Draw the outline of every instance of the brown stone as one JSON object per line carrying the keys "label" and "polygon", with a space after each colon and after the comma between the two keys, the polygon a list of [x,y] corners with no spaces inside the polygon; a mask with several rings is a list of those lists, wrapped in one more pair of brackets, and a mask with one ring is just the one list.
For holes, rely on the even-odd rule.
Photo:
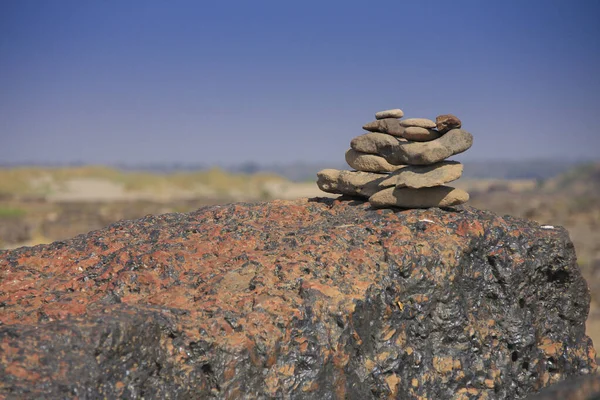
{"label": "brown stone", "polygon": [[355,150],[363,153],[380,155],[386,158],[392,157],[393,153],[399,149],[399,144],[402,142],[407,142],[403,139],[386,134],[373,132],[354,137],[351,141],[351,148]]}
{"label": "brown stone", "polygon": [[400,109],[389,109],[391,110],[386,110],[378,112],[375,115],[376,119],[397,118],[401,118],[404,116],[404,112]]}
{"label": "brown stone", "polygon": [[434,140],[441,136],[437,130],[418,127],[406,127],[402,135],[406,139],[412,141],[417,141],[422,142]]}
{"label": "brown stone", "polygon": [[376,193],[369,198],[371,205],[377,208],[390,207],[415,208],[445,207],[459,205],[468,201],[469,197],[468,193],[460,189],[444,186],[437,186],[435,187],[428,187],[417,189],[402,187],[391,188],[385,189]]}
{"label": "brown stone", "polygon": [[402,120],[401,119],[400,124],[405,127],[412,127],[410,126],[426,128],[427,129],[436,127],[436,124],[432,120],[424,118],[410,118],[408,119]]}
{"label": "brown stone", "polygon": [[395,136],[401,137],[404,131],[404,127],[400,125],[400,120],[392,118],[388,118],[386,119],[382,119],[376,120],[364,125],[363,128],[364,129],[371,132],[375,132],[386,133]]}
{"label": "brown stone", "polygon": [[436,126],[438,131],[443,134],[453,129],[461,128],[462,124],[459,118],[451,114],[444,114],[436,117]]}
{"label": "brown stone", "polygon": [[430,187],[442,185],[460,178],[463,171],[463,165],[455,161],[443,161],[438,163],[426,166],[407,166],[391,174],[381,182],[380,187],[391,186],[406,187],[418,189],[419,188]]}
{"label": "brown stone", "polygon": [[462,153],[471,147],[473,140],[472,135],[468,132],[461,129],[453,129],[437,139],[426,142],[420,142],[408,141],[385,134],[379,133],[371,133],[359,136],[355,138],[351,141],[351,147],[356,150],[366,153],[379,155],[385,158],[390,164],[397,165],[430,165],[444,160],[456,154]]}
{"label": "brown stone", "polygon": [[381,183],[390,176],[387,174],[381,174],[357,171],[349,171],[330,169],[326,169],[317,173],[318,179],[317,184],[321,190],[329,193],[340,194],[363,197],[367,198],[384,188],[393,186],[393,183],[383,184]]}
{"label": "brown stone", "polygon": [[381,173],[392,172],[404,167],[397,165],[393,165],[387,162],[385,158],[377,155],[360,152],[350,148],[345,154],[345,159],[349,166],[359,171]]}

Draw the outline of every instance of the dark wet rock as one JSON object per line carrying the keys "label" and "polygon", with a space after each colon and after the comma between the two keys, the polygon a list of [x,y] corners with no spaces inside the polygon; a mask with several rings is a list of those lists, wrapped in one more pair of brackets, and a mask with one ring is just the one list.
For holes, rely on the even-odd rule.
{"label": "dark wet rock", "polygon": [[205,207],[191,214],[169,214],[122,222],[63,242],[0,252],[0,398],[239,398],[356,399],[400,398],[457,399],[518,399],[556,382],[595,371],[594,350],[584,331],[590,296],[576,263],[572,244],[565,229],[544,229],[534,223],[466,207],[407,211],[373,210],[363,201],[318,200]]}
{"label": "dark wet rock", "polygon": [[527,397],[528,400],[596,400],[600,399],[600,375],[596,374],[595,374],[572,378],[550,386],[541,390],[540,393]]}

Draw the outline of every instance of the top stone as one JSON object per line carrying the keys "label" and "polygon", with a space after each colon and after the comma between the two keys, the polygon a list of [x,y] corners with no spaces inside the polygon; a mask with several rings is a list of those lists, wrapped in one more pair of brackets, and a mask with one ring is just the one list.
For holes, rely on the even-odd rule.
{"label": "top stone", "polygon": [[391,110],[387,110],[381,111],[376,113],[375,116],[377,120],[389,118],[401,118],[404,116],[404,112],[400,109],[389,109]]}
{"label": "top stone", "polygon": [[436,117],[436,124],[438,131],[442,134],[450,130],[454,129],[461,128],[462,124],[461,120],[457,117],[451,114],[446,114]]}

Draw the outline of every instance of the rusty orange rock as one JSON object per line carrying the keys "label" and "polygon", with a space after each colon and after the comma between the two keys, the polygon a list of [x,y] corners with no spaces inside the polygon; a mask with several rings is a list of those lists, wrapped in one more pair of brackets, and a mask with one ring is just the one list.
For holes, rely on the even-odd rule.
{"label": "rusty orange rock", "polygon": [[541,229],[537,224],[470,208],[395,211],[390,209],[375,210],[362,201],[318,199],[206,207],[190,214],[168,214],[119,223],[63,242],[0,252],[0,397],[216,398],[263,397],[321,398],[403,398],[414,396],[444,400],[458,394],[519,399],[559,380],[595,371],[595,352],[584,330],[589,304],[587,287],[576,264],[573,246],[565,229]]}

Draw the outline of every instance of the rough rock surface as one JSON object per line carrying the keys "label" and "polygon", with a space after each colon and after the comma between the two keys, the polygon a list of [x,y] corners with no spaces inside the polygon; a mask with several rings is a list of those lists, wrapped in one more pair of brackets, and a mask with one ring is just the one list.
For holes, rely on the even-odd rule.
{"label": "rough rock surface", "polygon": [[369,198],[370,205],[378,208],[385,207],[420,208],[441,207],[448,207],[462,204],[468,201],[469,197],[468,193],[461,189],[445,186],[437,186],[433,187],[426,187],[418,189],[403,187],[388,188],[378,192]]}
{"label": "rough rock surface", "polygon": [[407,166],[391,174],[380,183],[380,187],[391,186],[407,187],[416,189],[420,188],[438,186],[459,179],[463,171],[463,165],[455,161],[444,161],[442,162],[426,166]]}
{"label": "rough rock surface", "polygon": [[462,124],[461,120],[457,117],[451,114],[445,114],[436,117],[436,126],[438,130],[442,134],[452,129],[456,129],[461,128]]}
{"label": "rough rock surface", "polygon": [[353,149],[349,149],[345,154],[345,159],[349,166],[359,171],[370,172],[391,172],[402,168],[405,166],[394,165],[390,164],[385,158],[377,155],[364,153],[357,151]]}
{"label": "rough rock surface", "polygon": [[379,119],[371,122],[364,125],[363,128],[364,129],[371,132],[377,132],[386,133],[395,136],[402,137],[405,129],[404,127],[400,125],[400,121],[398,119],[390,118],[385,119]]}
{"label": "rough rock surface", "polygon": [[365,153],[382,155],[390,164],[397,165],[427,165],[436,163],[444,160],[453,155],[461,153],[467,150],[472,146],[473,138],[469,132],[461,129],[455,129],[448,132],[436,140],[425,142],[416,142],[404,140],[380,133],[371,133],[362,135],[354,138],[351,142],[351,148]]}
{"label": "rough rock surface", "polygon": [[405,115],[404,114],[403,110],[399,109],[389,109],[391,110],[386,110],[378,112],[375,115],[376,119],[395,118],[401,118]]}
{"label": "rough rock surface", "polygon": [[326,169],[318,172],[317,175],[318,179],[317,184],[320,189],[328,193],[341,194],[363,197],[367,198],[384,188],[390,187],[394,185],[392,182],[387,185],[381,185],[382,181],[387,179],[390,175],[356,171],[350,171],[331,169]]}
{"label": "rough rock surface", "polygon": [[404,140],[387,134],[371,132],[373,133],[367,133],[356,137],[351,140],[351,148],[357,151],[364,153],[380,155],[386,158],[391,158],[396,150],[397,152],[400,144]]}
{"label": "rough rock surface", "polygon": [[519,399],[551,383],[595,370],[595,352],[583,328],[590,302],[587,286],[577,266],[573,246],[565,229],[544,229],[533,223],[470,208],[397,211],[371,209],[367,202],[323,200],[313,201],[287,201],[207,207],[190,214],[169,214],[122,222],[63,242],[0,252],[0,398],[230,398],[365,399],[387,398],[458,399]]}

